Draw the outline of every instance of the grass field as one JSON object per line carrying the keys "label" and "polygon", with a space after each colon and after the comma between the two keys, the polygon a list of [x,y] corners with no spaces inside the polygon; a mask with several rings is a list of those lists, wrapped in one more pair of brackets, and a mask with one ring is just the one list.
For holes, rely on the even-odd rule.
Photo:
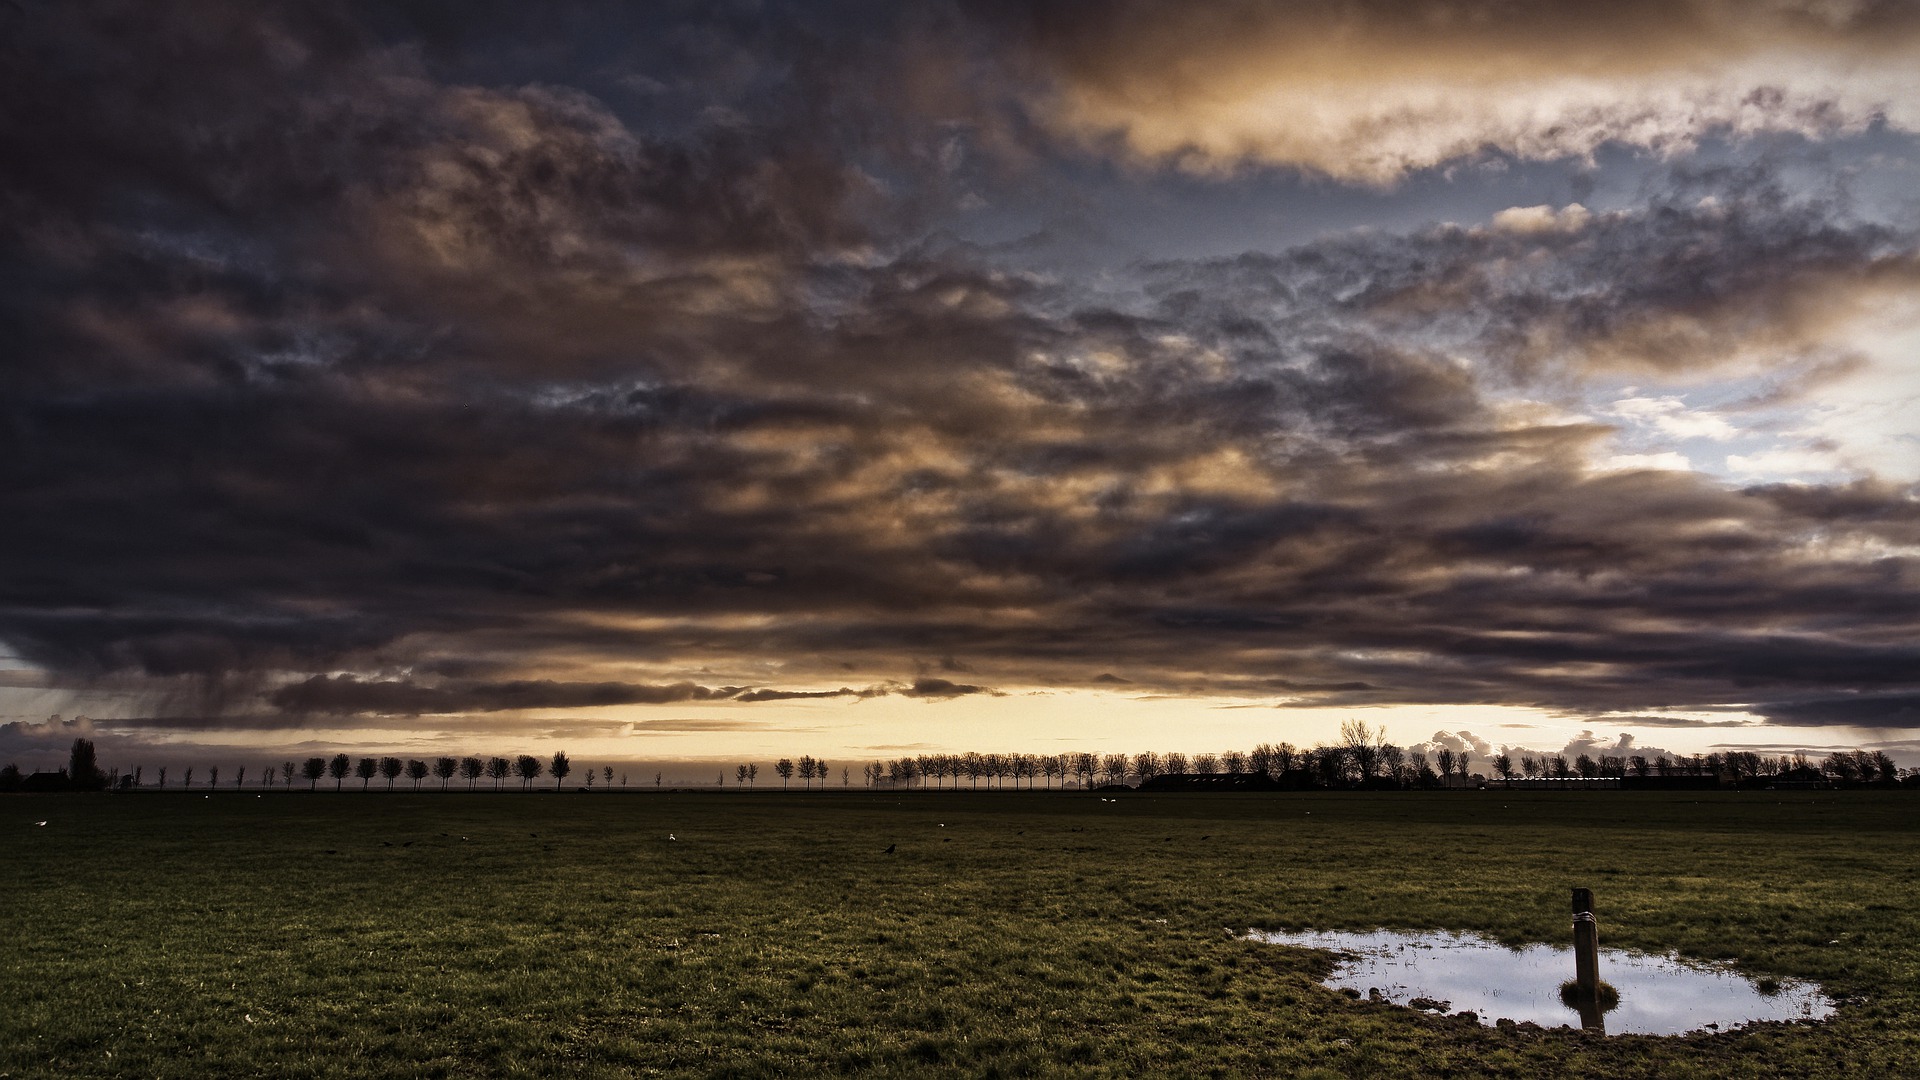
{"label": "grass field", "polygon": [[[1725,1076],[1920,1076],[1920,803],[1903,793],[1491,792],[1210,796],[922,793],[539,795],[164,794],[1,798],[0,1076],[771,1075]],[[1845,1002],[1834,1021],[1668,1040],[1494,1028],[1348,1000],[1317,985],[1322,955],[1238,939],[1247,928],[1463,928],[1516,942],[1566,939],[1568,888],[1595,888],[1604,943],[1735,960],[1750,972],[1818,979]]]}

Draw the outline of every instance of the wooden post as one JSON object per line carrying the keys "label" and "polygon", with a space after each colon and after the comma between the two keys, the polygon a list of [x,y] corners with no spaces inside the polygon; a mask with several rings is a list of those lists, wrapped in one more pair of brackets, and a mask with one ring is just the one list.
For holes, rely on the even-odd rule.
{"label": "wooden post", "polygon": [[1572,893],[1574,948],[1576,967],[1576,986],[1578,995],[1583,1002],[1597,1000],[1599,986],[1598,965],[1598,937],[1591,890],[1583,888],[1573,888]]}

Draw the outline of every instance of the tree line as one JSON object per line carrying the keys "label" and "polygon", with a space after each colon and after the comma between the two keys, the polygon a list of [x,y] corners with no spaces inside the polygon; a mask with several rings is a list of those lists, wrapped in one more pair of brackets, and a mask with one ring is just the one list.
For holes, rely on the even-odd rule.
{"label": "tree line", "polygon": [[[1287,742],[1260,744],[1251,750],[1189,755],[1180,752],[1019,754],[972,752],[916,755],[870,762],[862,767],[862,783],[869,788],[977,788],[1018,789],[1139,785],[1167,776],[1249,776],[1296,788],[1419,789],[1474,786],[1491,778],[1471,770],[1482,763],[1501,781],[1624,779],[1628,777],[1711,777],[1725,783],[1783,782],[1864,785],[1920,784],[1920,769],[1901,769],[1884,751],[1833,751],[1817,762],[1802,754],[1773,756],[1743,751],[1688,756],[1495,754],[1480,762],[1471,751],[1439,747],[1431,755],[1387,742],[1384,729],[1348,720],[1338,741],[1300,749]],[[562,750],[545,759],[533,755],[414,758],[332,755],[269,764],[253,774],[253,784],[263,790],[306,783],[310,792],[329,779],[338,792],[352,777],[367,791],[377,778],[389,792],[404,779],[415,792],[432,779],[445,792],[458,780],[469,791],[487,783],[496,792],[511,780],[523,791],[549,776],[558,791],[576,770]],[[139,790],[149,786],[145,768],[102,770],[92,741],[75,739],[65,771],[25,776],[15,764],[0,767],[0,790]],[[772,767],[784,791],[798,778],[806,789],[829,784],[833,772],[827,761],[806,755],[776,760]],[[185,768],[174,774],[162,765],[154,770],[152,788],[214,789],[222,784],[220,767]],[[584,788],[614,789],[614,766],[582,769]],[[732,775],[736,786],[755,787],[760,771],[759,763],[740,763]],[[248,770],[241,766],[228,774],[227,785],[237,789],[248,785]],[[840,767],[841,787],[851,787],[851,767]],[[723,788],[728,778],[723,771],[715,783]]]}
{"label": "tree line", "polygon": [[1251,750],[1188,755],[1182,752],[1018,754],[975,753],[917,755],[869,763],[863,773],[869,787],[979,787],[983,780],[991,787],[1119,786],[1146,783],[1162,776],[1258,776],[1303,787],[1395,786],[1400,787],[1438,787],[1472,782],[1473,754],[1441,747],[1431,758],[1425,751],[1408,750],[1385,740],[1384,729],[1348,720],[1338,742],[1300,749],[1289,742],[1259,744]]}
{"label": "tree line", "polygon": [[1005,787],[1139,785],[1164,776],[1258,776],[1287,787],[1341,789],[1421,789],[1474,786],[1492,778],[1472,770],[1479,763],[1502,781],[1596,779],[1636,777],[1712,777],[1726,783],[1766,781],[1821,782],[1844,786],[1910,783],[1920,787],[1920,769],[1900,769],[1884,751],[1834,751],[1816,763],[1803,754],[1772,756],[1743,751],[1686,756],[1580,755],[1499,752],[1482,761],[1470,750],[1437,747],[1431,754],[1387,742],[1384,729],[1348,720],[1338,741],[1301,748],[1286,742],[1258,745],[1249,752],[1185,753],[926,754],[872,762],[863,769],[868,787],[914,788]]}
{"label": "tree line", "polygon": [[[359,780],[365,792],[377,778],[391,791],[403,778],[415,792],[428,780],[437,780],[443,792],[458,780],[470,791],[487,781],[496,792],[510,779],[527,791],[544,776],[552,777],[557,791],[574,771],[574,764],[563,750],[545,759],[533,755],[438,757],[431,760],[390,756],[354,758],[344,753],[269,764],[253,774],[253,785],[262,789],[293,788],[304,781],[312,791],[329,779],[338,792],[350,778]],[[102,769],[93,742],[83,738],[74,740],[67,767],[52,781],[43,773],[27,776],[13,763],[0,768],[0,791],[26,790],[38,779],[44,789],[77,791],[130,790],[149,787],[146,767]],[[221,768],[213,765],[201,772],[190,766],[173,773],[167,765],[154,769],[151,786],[157,789],[203,787],[210,790],[221,787]],[[582,770],[584,785],[591,790],[598,780],[609,791],[616,780],[613,766]],[[228,774],[227,785],[237,789],[248,785],[248,769],[240,766]],[[623,773],[618,780],[624,788],[628,777]]]}

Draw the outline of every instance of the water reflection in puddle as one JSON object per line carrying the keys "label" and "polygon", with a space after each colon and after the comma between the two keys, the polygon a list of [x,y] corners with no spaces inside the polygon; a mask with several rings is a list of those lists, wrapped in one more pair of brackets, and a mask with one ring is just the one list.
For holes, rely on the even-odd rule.
{"label": "water reflection in puddle", "polygon": [[[1477,935],[1445,932],[1296,932],[1255,930],[1248,936],[1265,942],[1333,951],[1340,956],[1325,985],[1337,989],[1350,988],[1365,996],[1380,995],[1398,1005],[1444,1003],[1445,1012],[1473,1011],[1485,1025],[1503,1019],[1549,1026],[1582,1026],[1579,1011],[1562,1002],[1560,988],[1575,972],[1571,948],[1536,944],[1513,949]],[[1600,950],[1600,977],[1618,991],[1618,1005],[1604,1013],[1604,1030],[1610,1034],[1674,1035],[1764,1021],[1823,1019],[1832,1013],[1832,1002],[1813,985],[1789,980],[1768,981],[1766,990],[1732,969],[1702,963],[1612,949]]]}

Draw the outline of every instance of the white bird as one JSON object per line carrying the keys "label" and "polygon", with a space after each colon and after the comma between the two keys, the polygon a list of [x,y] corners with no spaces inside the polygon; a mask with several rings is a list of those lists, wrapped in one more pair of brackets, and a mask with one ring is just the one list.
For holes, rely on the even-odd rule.
{"label": "white bird", "polygon": [[48,820],[42,820],[35,823],[36,826],[43,827],[48,824]]}
{"label": "white bird", "polygon": [[670,832],[668,838],[669,841],[677,841],[677,836]]}

